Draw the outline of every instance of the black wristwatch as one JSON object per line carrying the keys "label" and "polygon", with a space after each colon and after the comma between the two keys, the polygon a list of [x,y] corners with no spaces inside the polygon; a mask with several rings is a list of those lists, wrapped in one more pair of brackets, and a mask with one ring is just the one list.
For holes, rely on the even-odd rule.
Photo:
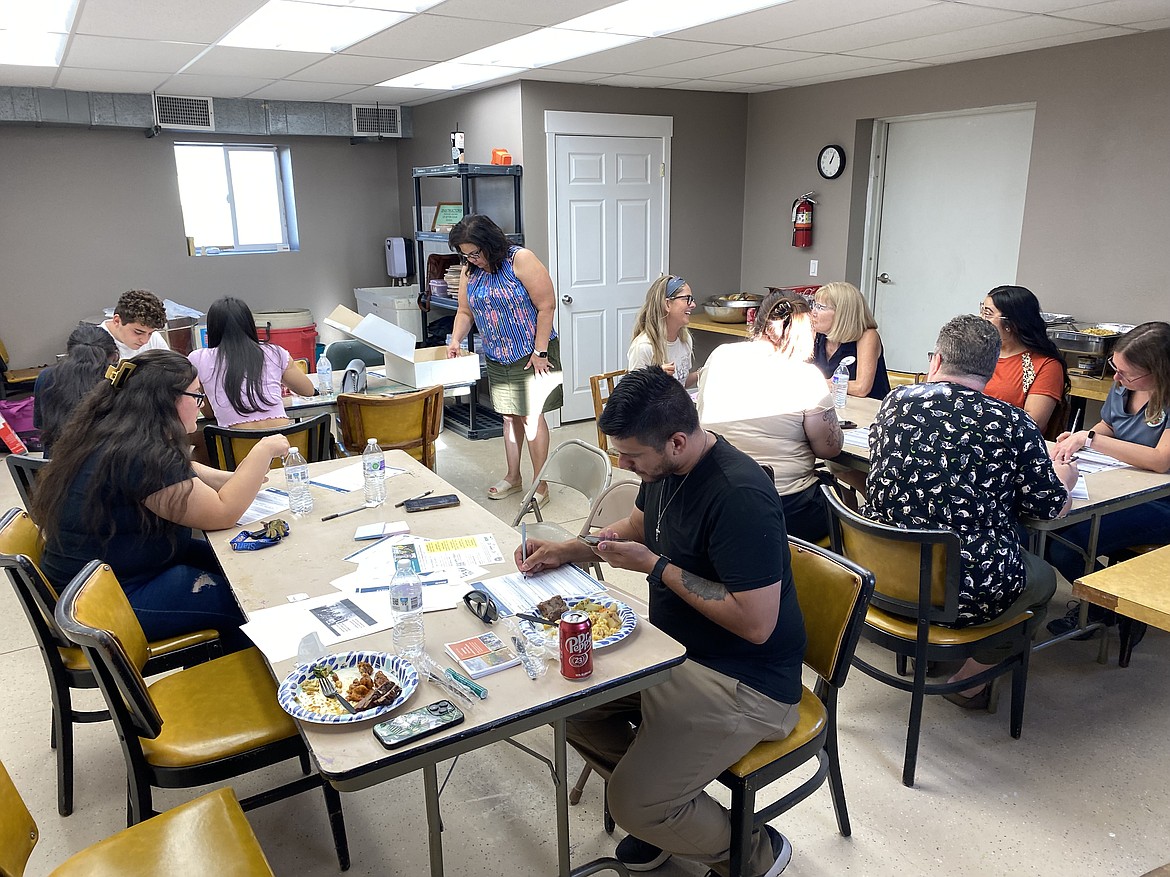
{"label": "black wristwatch", "polygon": [[534,355],[539,358],[547,359],[549,355],[547,350],[545,351],[534,351]]}
{"label": "black wristwatch", "polygon": [[652,585],[662,584],[662,575],[667,567],[671,562],[670,558],[661,554],[653,569],[647,577],[647,581]]}

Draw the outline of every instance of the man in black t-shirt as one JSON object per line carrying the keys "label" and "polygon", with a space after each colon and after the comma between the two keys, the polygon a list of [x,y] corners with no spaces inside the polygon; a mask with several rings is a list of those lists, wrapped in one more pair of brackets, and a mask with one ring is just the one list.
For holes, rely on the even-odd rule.
{"label": "man in black t-shirt", "polygon": [[[632,515],[608,527],[596,553],[613,566],[648,573],[650,621],[687,647],[687,659],[665,683],[570,718],[569,741],[609,783],[609,806],[615,821],[630,833],[617,848],[617,857],[632,871],[652,870],[675,854],[710,865],[714,875],[726,875],[731,835],[727,811],[703,791],[705,786],[760,741],[785,738],[797,722],[805,633],[793,583],[782,507],[771,480],[755,462],[721,438],[700,428],[695,406],[680,384],[655,365],[626,374],[609,399],[599,423],[624,466],[643,481]],[[769,825],[753,838],[752,855],[744,870],[751,877],[774,877],[784,870],[793,853],[789,841]],[[518,568],[531,572],[596,559],[591,549],[577,540],[553,544],[529,539],[527,563],[517,550]]]}

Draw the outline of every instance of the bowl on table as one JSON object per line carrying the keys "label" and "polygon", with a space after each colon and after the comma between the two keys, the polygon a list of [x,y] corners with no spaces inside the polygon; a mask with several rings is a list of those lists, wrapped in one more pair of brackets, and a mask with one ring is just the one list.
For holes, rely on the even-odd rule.
{"label": "bowl on table", "polygon": [[748,309],[753,309],[758,307],[764,297],[751,293],[734,293],[726,296],[715,296],[708,299],[703,306],[705,312],[713,321],[725,323],[746,323]]}

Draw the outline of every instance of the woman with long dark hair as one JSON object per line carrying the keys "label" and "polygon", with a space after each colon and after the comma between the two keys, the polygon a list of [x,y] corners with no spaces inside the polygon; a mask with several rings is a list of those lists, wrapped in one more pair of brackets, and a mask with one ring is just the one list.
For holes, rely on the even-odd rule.
{"label": "woman with long dark hair", "polygon": [[256,429],[288,425],[292,421],[286,416],[281,397],[283,386],[302,396],[313,396],[316,391],[310,378],[296,366],[287,350],[277,344],[259,342],[252,312],[246,303],[235,297],[224,297],[212,304],[207,314],[207,331],[208,347],[192,351],[188,358],[196,366],[218,426]]}
{"label": "woman with long dark hair", "polygon": [[82,399],[103,377],[107,367],[118,360],[118,349],[112,336],[98,325],[81,322],[71,333],[67,342],[67,355],[61,362],[42,371],[38,376],[34,386],[34,426],[40,430],[44,458],[50,458],[52,448],[67,420]]}
{"label": "woman with long dark hair", "polygon": [[244,619],[207,542],[193,538],[192,529],[215,530],[233,526],[255,498],[273,458],[286,454],[289,446],[284,435],[262,437],[233,473],[216,470],[191,461],[188,434],[193,430],[204,398],[194,366],[178,352],[153,350],[109,368],[110,376],[87,395],[57,441],[58,453],[39,474],[30,512],[41,528],[46,543],[41,566],[52,584],[60,590],[90,561],[97,558],[112,566],[149,640],[210,628],[218,630],[226,652],[244,647],[249,640],[238,630]]}
{"label": "woman with long dark hair", "polygon": [[985,394],[1023,408],[1048,438],[1054,438],[1068,425],[1060,413],[1068,414],[1064,402],[1071,388],[1064,356],[1047,333],[1039,302],[1031,291],[1021,286],[999,286],[989,292],[980,306],[980,316],[995,326],[1001,338],[1001,348],[995,372],[984,390]]}

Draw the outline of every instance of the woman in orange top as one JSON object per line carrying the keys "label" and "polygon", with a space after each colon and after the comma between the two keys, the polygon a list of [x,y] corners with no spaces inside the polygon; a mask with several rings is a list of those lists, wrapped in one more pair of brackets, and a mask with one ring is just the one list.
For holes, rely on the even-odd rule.
{"label": "woman in orange top", "polygon": [[[996,370],[984,389],[985,394],[1022,408],[1030,415],[1042,432],[1048,435],[1051,418],[1071,388],[1063,355],[1048,336],[1038,300],[1030,290],[1019,286],[999,286],[989,291],[981,306],[979,315],[997,327],[1001,341],[1001,349]],[[1067,423],[1052,423],[1052,433],[1065,430]]]}

